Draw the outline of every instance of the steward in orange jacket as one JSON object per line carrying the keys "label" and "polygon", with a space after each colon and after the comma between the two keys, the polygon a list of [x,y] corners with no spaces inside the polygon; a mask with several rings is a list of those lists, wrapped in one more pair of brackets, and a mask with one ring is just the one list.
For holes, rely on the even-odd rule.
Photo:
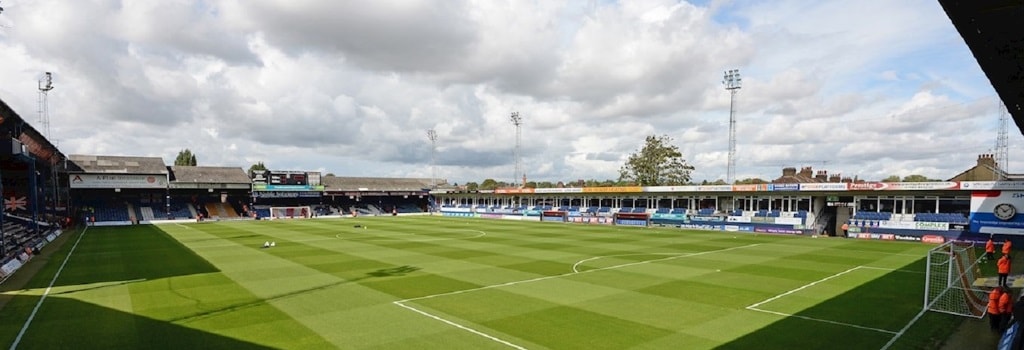
{"label": "steward in orange jacket", "polygon": [[1002,247],[1002,252],[1005,256],[1006,255],[1010,254],[1012,243],[1008,238],[1004,243]]}
{"label": "steward in orange jacket", "polygon": [[1011,300],[1011,291],[1004,291],[999,299],[999,307],[1001,316],[1000,319],[1001,319],[1000,330],[1005,329],[1009,322],[1011,318],[1013,308],[1013,304]]}
{"label": "steward in orange jacket", "polygon": [[996,287],[990,292],[988,301],[987,312],[989,316],[990,327],[992,331],[999,332],[1001,325],[1001,320],[1002,316],[1000,312],[999,303],[1001,297],[1004,294],[1001,287]]}
{"label": "steward in orange jacket", "polygon": [[998,285],[1001,286],[1005,285],[1007,282],[1008,275],[1011,269],[1011,259],[1009,255],[1003,255],[997,262],[998,281]]}
{"label": "steward in orange jacket", "polygon": [[986,256],[985,254],[986,259],[991,260],[995,260],[994,256],[995,250],[994,241],[990,238],[986,243],[985,248]]}

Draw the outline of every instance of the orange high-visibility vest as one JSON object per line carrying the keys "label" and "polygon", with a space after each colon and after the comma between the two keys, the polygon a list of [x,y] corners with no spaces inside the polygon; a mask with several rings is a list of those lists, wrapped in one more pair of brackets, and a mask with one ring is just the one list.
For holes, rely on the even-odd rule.
{"label": "orange high-visibility vest", "polygon": [[1000,314],[999,303],[1000,298],[1003,294],[999,288],[991,290],[989,297],[987,311],[991,315],[996,315]]}
{"label": "orange high-visibility vest", "polygon": [[1007,315],[1011,314],[1012,310],[1012,306],[1013,304],[1011,300],[1010,293],[1003,293],[1000,297],[999,302],[999,306],[1001,314]]}
{"label": "orange high-visibility vest", "polygon": [[1004,255],[1010,253],[1011,249],[1012,242],[1008,240],[1006,240],[1002,248],[1002,252]]}
{"label": "orange high-visibility vest", "polygon": [[988,253],[993,253],[995,252],[995,248],[994,243],[990,238],[986,243],[985,250]]}
{"label": "orange high-visibility vest", "polygon": [[999,275],[1000,274],[1009,274],[1010,270],[1010,260],[1004,254],[1004,256],[1000,258],[997,262],[997,267]]}

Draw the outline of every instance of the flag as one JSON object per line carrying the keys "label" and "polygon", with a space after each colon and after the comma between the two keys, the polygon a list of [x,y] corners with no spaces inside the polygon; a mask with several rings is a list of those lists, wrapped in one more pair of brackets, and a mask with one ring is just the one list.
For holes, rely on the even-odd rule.
{"label": "flag", "polygon": [[4,210],[7,211],[22,210],[26,210],[27,202],[26,197],[17,198],[13,196],[8,199],[4,198]]}

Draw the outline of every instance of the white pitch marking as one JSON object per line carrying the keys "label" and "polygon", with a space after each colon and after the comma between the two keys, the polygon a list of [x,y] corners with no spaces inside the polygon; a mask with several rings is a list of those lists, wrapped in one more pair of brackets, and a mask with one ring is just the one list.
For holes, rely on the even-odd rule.
{"label": "white pitch marking", "polygon": [[[451,240],[461,240],[477,238],[486,236],[486,232],[478,230],[462,230],[461,231],[477,232],[480,233],[472,236],[460,237],[438,238],[416,239],[390,238],[388,237],[403,236],[420,236],[429,237],[412,233],[379,234],[372,234],[372,235],[380,238],[366,239],[362,241],[402,241],[423,242],[427,242]],[[344,235],[355,235],[355,233],[337,233],[334,238],[345,240],[351,240],[351,238],[341,237]]]}
{"label": "white pitch marking", "polygon": [[757,303],[750,305],[746,307],[747,309],[756,308],[759,306],[778,299],[826,281],[843,275],[851,272],[856,270],[861,267],[857,266],[813,282],[772,297]]}
{"label": "white pitch marking", "polygon": [[879,332],[889,334],[897,334],[897,332],[876,328],[841,322],[798,315],[789,314],[775,311],[761,309],[757,308],[747,307],[748,310],[757,311],[787,317],[793,317],[808,320],[855,328]]}
{"label": "white pitch marking", "polygon": [[923,309],[899,331],[895,333],[895,335],[879,350],[886,350],[896,342],[919,318],[923,316],[927,309]]}
{"label": "white pitch marking", "polygon": [[783,297],[815,285],[851,272],[856,270],[863,269],[884,270],[888,271],[912,273],[919,273],[918,271],[904,270],[876,267],[864,266],[857,266],[843,271],[783,293],[746,307],[748,310],[761,312],[788,317],[794,317],[802,319],[838,325],[896,335],[903,333],[883,329],[864,326],[842,322],[791,314],[757,308],[760,306]]}
{"label": "white pitch marking", "polygon": [[467,331],[483,337],[508,346],[517,349],[526,350],[526,348],[507,341],[474,329],[426,312],[404,304],[400,301],[395,301],[393,303],[407,309],[428,317]]}
{"label": "white pitch marking", "polygon": [[673,257],[667,258],[656,259],[659,260],[663,260],[672,258],[683,257],[688,257],[698,255],[702,255],[707,252],[698,252],[694,253],[640,253],[622,254],[602,256],[597,256],[581,260],[572,265],[572,269],[574,273],[579,273],[578,266],[586,262],[600,259],[605,258],[648,255],[670,255]]}
{"label": "white pitch marking", "polygon": [[574,275],[614,269],[645,264],[653,262],[670,260],[685,257],[701,255],[728,251],[762,245],[759,243],[741,246],[702,252],[680,255],[657,259],[622,264],[578,272],[573,272],[556,275],[539,277],[535,278],[473,288],[406,299],[392,302],[392,303],[431,318],[484,337],[514,348],[521,349],[525,348],[473,329],[422,310],[406,305],[407,302],[436,298],[437,297],[454,295],[483,290],[559,278]]}
{"label": "white pitch marking", "polygon": [[38,311],[41,305],[47,297],[56,281],[59,277],[63,269],[66,265],[79,243],[84,236],[89,226],[86,227],[73,245],[53,278],[35,306],[11,345],[9,349],[13,350],[17,348],[24,334],[30,325]]}

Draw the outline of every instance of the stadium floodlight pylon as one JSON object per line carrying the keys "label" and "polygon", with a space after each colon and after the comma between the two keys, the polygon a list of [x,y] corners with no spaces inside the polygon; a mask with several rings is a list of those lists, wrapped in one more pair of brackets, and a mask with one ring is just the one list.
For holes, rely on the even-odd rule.
{"label": "stadium floodlight pylon", "polygon": [[988,291],[981,289],[974,288],[973,283],[977,277],[981,275],[979,266],[980,258],[976,256],[973,243],[965,242],[949,241],[928,251],[925,282],[924,305],[924,310],[939,312],[968,317],[980,318],[985,315],[988,296]]}

